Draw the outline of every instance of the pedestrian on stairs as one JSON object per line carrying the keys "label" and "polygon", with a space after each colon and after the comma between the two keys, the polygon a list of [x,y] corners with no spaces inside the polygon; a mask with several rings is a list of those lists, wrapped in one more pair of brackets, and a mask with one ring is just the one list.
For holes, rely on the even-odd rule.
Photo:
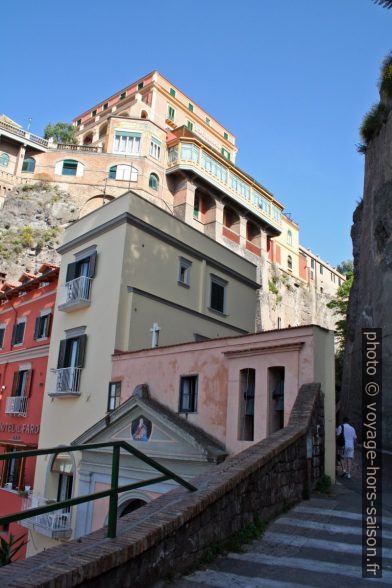
{"label": "pedestrian on stairs", "polygon": [[339,437],[343,432],[344,439],[343,462],[343,476],[347,476],[349,480],[351,477],[351,471],[352,463],[354,456],[354,448],[355,442],[357,438],[356,432],[353,426],[349,424],[349,420],[348,417],[343,417],[343,424],[338,426],[336,432],[336,436]]}

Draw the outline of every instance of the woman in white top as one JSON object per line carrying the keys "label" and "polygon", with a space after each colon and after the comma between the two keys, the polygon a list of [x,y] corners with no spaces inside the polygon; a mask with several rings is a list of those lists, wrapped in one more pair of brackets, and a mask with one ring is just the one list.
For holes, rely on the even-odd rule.
{"label": "woman in white top", "polygon": [[336,431],[336,435],[339,436],[343,427],[344,441],[345,441],[344,445],[343,460],[344,458],[343,472],[343,476],[347,475],[347,478],[351,479],[351,466],[354,455],[354,445],[357,438],[356,432],[354,428],[350,425],[347,417],[344,417],[342,425],[338,426]]}

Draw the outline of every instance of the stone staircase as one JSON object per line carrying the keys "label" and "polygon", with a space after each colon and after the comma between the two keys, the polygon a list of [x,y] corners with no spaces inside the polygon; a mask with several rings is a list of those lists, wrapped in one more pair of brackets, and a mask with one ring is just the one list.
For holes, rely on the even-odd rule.
{"label": "stone staircase", "polygon": [[162,584],[179,588],[196,588],[200,586],[222,588],[242,587],[259,588],[341,587],[375,586],[375,583],[392,586],[392,517],[383,516],[383,578],[366,580],[361,577],[362,548],[361,539],[361,495],[352,491],[347,483],[335,485],[334,496],[325,498],[318,496],[294,508],[288,513],[281,516],[272,523],[262,538],[245,547],[242,553],[230,553],[217,559],[214,563],[174,582]]}

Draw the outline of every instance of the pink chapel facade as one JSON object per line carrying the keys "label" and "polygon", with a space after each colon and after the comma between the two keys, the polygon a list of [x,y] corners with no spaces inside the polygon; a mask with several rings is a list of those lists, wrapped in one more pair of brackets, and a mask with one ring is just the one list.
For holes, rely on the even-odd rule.
{"label": "pink chapel facade", "polygon": [[247,335],[230,337],[117,354],[113,355],[112,382],[117,384],[121,392],[118,399],[121,404],[129,399],[138,385],[147,384],[151,397],[192,424],[200,428],[224,445],[229,454],[237,453],[266,437],[287,424],[300,386],[307,383],[320,382],[324,393],[326,440],[325,466],[327,474],[334,476],[334,456],[329,447],[334,448],[333,439],[329,438],[333,433],[335,396],[334,385],[334,339],[333,332],[314,325],[308,326],[268,331]]}

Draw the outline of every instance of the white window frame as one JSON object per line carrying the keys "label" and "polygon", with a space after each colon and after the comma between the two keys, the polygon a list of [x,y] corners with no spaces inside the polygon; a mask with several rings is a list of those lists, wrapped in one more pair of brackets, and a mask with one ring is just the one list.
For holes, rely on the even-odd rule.
{"label": "white window frame", "polygon": [[[139,155],[141,151],[142,132],[134,131],[126,131],[123,129],[115,129],[114,132],[113,153],[128,155]],[[124,132],[131,133],[128,135],[122,135],[119,133],[126,133]]]}
{"label": "white window frame", "polygon": [[[190,286],[190,270],[192,265],[191,261],[185,258],[181,257],[179,257],[179,264],[178,283],[181,285],[189,288]],[[183,280],[181,279],[182,275],[182,270],[184,270],[184,275],[183,273],[184,278]]]}
{"label": "white window frame", "polygon": [[155,137],[151,137],[150,148],[149,154],[155,159],[159,160],[160,159],[161,151],[161,141]]}

